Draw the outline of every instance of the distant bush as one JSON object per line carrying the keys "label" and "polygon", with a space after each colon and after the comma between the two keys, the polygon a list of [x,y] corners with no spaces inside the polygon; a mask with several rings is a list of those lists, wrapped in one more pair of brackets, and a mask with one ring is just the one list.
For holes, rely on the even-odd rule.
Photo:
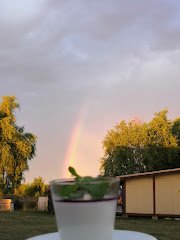
{"label": "distant bush", "polygon": [[37,197],[47,195],[46,193],[47,191],[47,186],[44,182],[44,180],[40,177],[36,178],[35,178],[32,183],[22,184],[17,188],[15,189],[14,194],[15,196],[22,197]]}

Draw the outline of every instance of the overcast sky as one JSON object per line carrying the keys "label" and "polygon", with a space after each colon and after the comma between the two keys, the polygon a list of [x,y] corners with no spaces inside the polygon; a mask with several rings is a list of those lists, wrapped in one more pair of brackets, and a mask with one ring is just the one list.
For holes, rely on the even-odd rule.
{"label": "overcast sky", "polygon": [[169,118],[173,119],[180,116],[180,7],[180,2],[176,0],[136,0],[132,1],[112,0],[29,0],[0,0],[0,95],[16,95],[22,109],[16,113],[18,124],[25,126],[26,130],[38,136],[36,157],[29,162],[29,172],[25,174],[27,181],[31,181],[36,177],[41,176],[46,181],[63,176],[64,163],[70,157],[74,156],[73,165],[83,174],[97,175],[99,171],[99,161],[102,156],[102,142],[108,130],[114,127],[116,123],[124,119],[128,121],[137,116],[144,121],[152,119],[154,113],[166,108],[169,110]]}

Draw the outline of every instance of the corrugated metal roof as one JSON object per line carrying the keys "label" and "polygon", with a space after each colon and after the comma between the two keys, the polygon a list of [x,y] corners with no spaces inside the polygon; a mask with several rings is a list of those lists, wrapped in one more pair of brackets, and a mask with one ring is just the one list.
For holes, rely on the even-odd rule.
{"label": "corrugated metal roof", "polygon": [[177,172],[180,172],[180,168],[177,168],[173,169],[169,169],[157,171],[148,172],[140,173],[131,174],[116,176],[119,177],[121,179],[127,178],[131,178],[143,176],[148,176],[152,175],[165,174]]}

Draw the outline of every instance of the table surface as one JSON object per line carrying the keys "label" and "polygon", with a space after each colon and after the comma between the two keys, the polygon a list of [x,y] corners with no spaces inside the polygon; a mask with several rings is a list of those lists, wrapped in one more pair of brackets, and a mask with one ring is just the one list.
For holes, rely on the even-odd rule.
{"label": "table surface", "polygon": [[[143,233],[133,231],[121,230],[114,230],[112,240],[144,240],[157,240],[156,238],[150,235]],[[37,236],[27,239],[28,240],[60,240],[60,237],[58,232],[53,233],[47,234]]]}

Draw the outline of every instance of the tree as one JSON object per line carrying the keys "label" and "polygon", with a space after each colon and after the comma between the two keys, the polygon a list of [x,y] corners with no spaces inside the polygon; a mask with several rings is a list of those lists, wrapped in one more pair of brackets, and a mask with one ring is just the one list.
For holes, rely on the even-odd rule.
{"label": "tree", "polygon": [[159,170],[178,167],[179,166],[178,159],[178,146],[176,137],[173,135],[171,130],[172,122],[168,120],[167,115],[168,111],[166,109],[154,114],[154,118],[149,122],[148,126],[148,143],[145,149],[144,150],[144,158],[146,163],[147,169],[147,171]]}
{"label": "tree", "polygon": [[[122,121],[115,126],[116,127],[108,132],[103,142],[104,155],[101,161],[101,172],[108,176],[112,176],[135,173],[165,169],[170,168],[180,167],[179,150],[177,141],[177,137],[172,133],[172,129],[176,129],[177,123],[172,126],[172,122],[167,119],[167,111],[166,109],[154,114],[154,118],[148,123],[143,123],[139,121],[132,121],[128,122]],[[177,133],[178,131],[173,130]]]}
{"label": "tree", "polygon": [[180,146],[180,118],[177,118],[173,121],[171,130],[173,135],[175,136],[177,140],[178,146]]}
{"label": "tree", "polygon": [[133,120],[128,123],[122,121],[116,125],[114,129],[110,130],[106,136],[103,142],[103,146],[105,154],[102,159],[102,163],[101,170],[103,170],[105,175],[111,176],[127,174],[129,173],[144,172],[145,167],[142,156],[144,147],[147,143],[147,124],[145,123],[141,124],[140,122],[134,121]]}
{"label": "tree", "polygon": [[34,190],[34,194],[36,197],[41,196],[45,193],[47,186],[45,184],[43,179],[41,178],[43,177],[37,177],[39,178],[35,178],[32,183],[31,185]]}
{"label": "tree", "polygon": [[21,184],[23,177],[24,170],[28,170],[28,161],[34,157],[35,155],[36,140],[36,136],[31,133],[25,132],[24,127],[19,127],[16,123],[15,110],[20,108],[19,104],[14,96],[4,96],[0,105],[0,185],[1,191],[12,191]]}

